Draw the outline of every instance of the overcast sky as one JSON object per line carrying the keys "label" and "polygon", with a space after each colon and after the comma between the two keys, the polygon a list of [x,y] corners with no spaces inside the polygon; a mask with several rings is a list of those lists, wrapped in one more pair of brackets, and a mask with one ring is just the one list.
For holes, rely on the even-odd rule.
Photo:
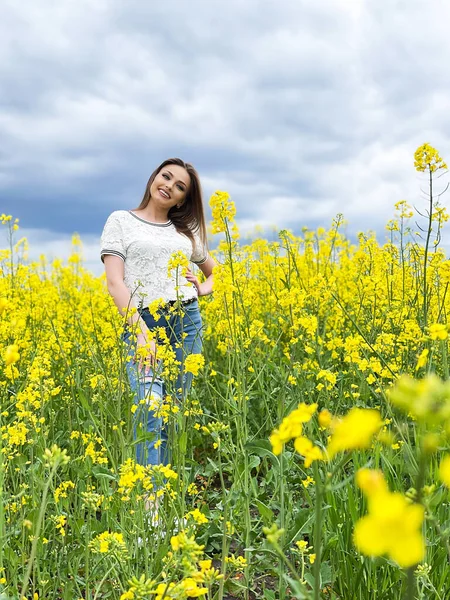
{"label": "overcast sky", "polygon": [[[376,230],[382,240],[384,224],[393,216],[393,204],[403,198],[420,207],[422,178],[413,168],[413,151],[428,141],[450,162],[450,33],[450,2],[444,0],[99,0],[0,0],[0,211],[19,218],[23,234],[29,237],[32,254],[67,257],[71,234],[78,231],[84,243],[87,266],[98,273],[102,269],[98,256],[99,237],[105,220],[112,210],[137,207],[151,171],[167,157],[178,156],[195,165],[201,176],[206,202],[215,189],[227,190],[236,203],[240,227],[249,231],[256,225],[301,231],[301,227],[329,226],[336,213],[345,214],[349,236],[360,230]],[[450,196],[443,197],[443,203],[450,206]]]}

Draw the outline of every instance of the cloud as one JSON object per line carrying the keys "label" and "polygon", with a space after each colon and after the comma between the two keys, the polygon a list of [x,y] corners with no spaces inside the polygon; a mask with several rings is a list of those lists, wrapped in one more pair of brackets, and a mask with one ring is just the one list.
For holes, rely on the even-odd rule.
{"label": "cloud", "polygon": [[438,147],[444,156],[450,157],[450,133],[447,100],[450,89],[443,66],[450,60],[450,45],[446,28],[450,7],[443,3],[394,0],[388,5],[370,0],[324,0],[313,3],[306,0],[230,0],[218,3],[174,0],[156,3],[78,0],[55,4],[47,0],[18,4],[11,0],[4,2],[0,33],[0,73],[3,91],[0,118],[0,209],[19,217],[23,225],[67,241],[74,230],[90,241],[99,236],[108,213],[119,208],[132,208],[138,204],[152,169],[168,156],[180,156],[195,164],[201,175],[206,199],[216,189],[227,189],[236,203],[240,221],[250,230],[257,223],[300,230],[304,226],[329,225],[336,213],[343,213],[349,222],[349,232],[373,227],[381,233],[392,212],[393,203],[405,197],[414,203],[421,194],[411,158],[416,147],[427,140]]}

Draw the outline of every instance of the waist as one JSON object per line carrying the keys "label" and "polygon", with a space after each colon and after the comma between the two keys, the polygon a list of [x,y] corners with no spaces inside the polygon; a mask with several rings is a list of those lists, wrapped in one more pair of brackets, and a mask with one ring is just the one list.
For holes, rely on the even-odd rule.
{"label": "waist", "polygon": [[[171,300],[160,306],[159,310],[166,310],[176,305],[183,306],[183,307],[191,304],[197,301],[199,297],[195,296],[194,297],[184,300]],[[143,306],[139,309],[142,310],[148,310],[148,306],[143,307]]]}

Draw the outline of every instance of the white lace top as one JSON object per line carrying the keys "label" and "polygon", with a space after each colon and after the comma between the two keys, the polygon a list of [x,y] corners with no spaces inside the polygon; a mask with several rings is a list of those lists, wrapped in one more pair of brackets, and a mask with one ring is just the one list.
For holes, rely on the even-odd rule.
{"label": "white lace top", "polygon": [[[195,247],[185,235],[179,233],[171,221],[164,223],[153,223],[143,219],[130,211],[119,210],[112,213],[106,221],[101,238],[101,259],[108,254],[119,256],[124,262],[124,282],[132,295],[136,305],[147,306],[153,301],[162,298],[165,302],[177,300],[175,273],[168,275],[168,262],[173,253],[182,251],[188,259],[197,264],[201,264],[207,260],[208,254],[201,242],[198,234],[194,233]],[[197,291],[194,285],[179,274],[178,281],[178,297],[186,300],[197,296]]]}

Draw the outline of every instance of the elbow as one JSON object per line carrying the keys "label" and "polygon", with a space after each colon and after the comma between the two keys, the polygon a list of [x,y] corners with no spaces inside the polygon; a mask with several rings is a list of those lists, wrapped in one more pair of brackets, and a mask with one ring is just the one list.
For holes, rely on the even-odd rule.
{"label": "elbow", "polygon": [[125,286],[123,281],[113,280],[107,280],[107,289],[109,293],[112,297],[115,297],[119,291],[121,289]]}

